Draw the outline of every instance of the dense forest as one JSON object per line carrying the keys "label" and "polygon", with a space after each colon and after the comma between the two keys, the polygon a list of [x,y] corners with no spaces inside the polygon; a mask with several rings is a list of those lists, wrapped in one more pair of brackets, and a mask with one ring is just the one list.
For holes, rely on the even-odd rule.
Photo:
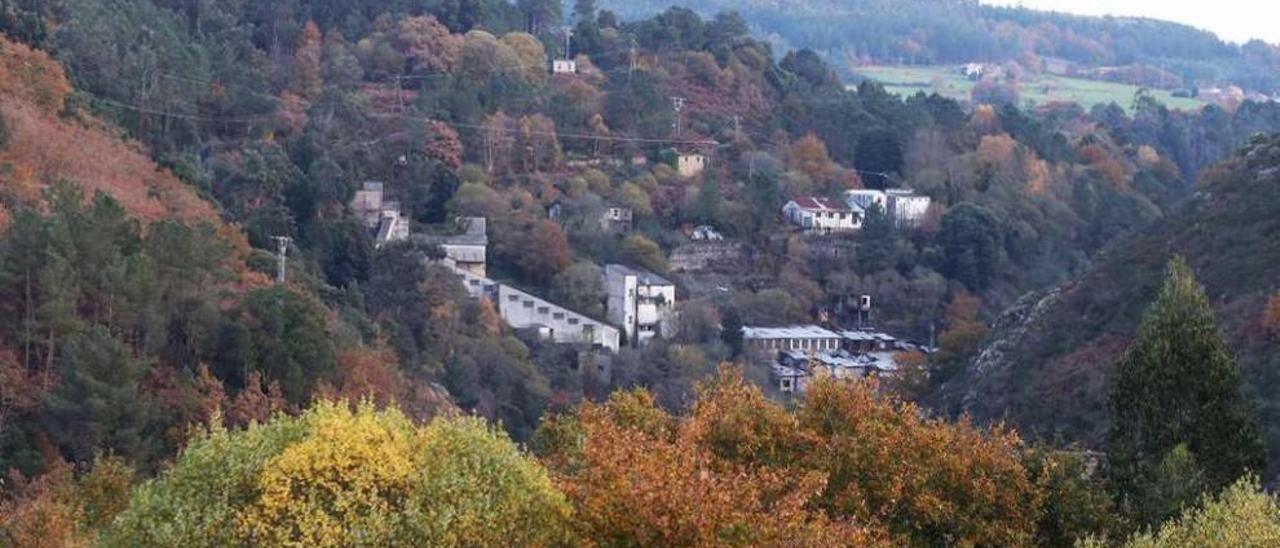
{"label": "dense forest", "polygon": [[[1212,33],[1184,25],[1150,19],[1118,17],[1089,17],[1027,9],[985,5],[976,0],[808,0],[799,2],[694,0],[678,4],[706,15],[732,9],[777,47],[784,50],[808,48],[823,53],[841,70],[851,74],[861,64],[946,64],[1018,62],[1024,69],[1039,70],[1047,63],[1068,62],[1088,68],[1127,67],[1161,75],[1155,81],[1189,88],[1234,85],[1272,95],[1280,90],[1280,47],[1257,40],[1240,45],[1224,42]],[[651,16],[673,5],[667,0],[604,1],[600,4],[627,16]]]}
{"label": "dense forest", "polygon": [[[950,417],[960,409],[994,420],[1004,408],[964,407],[952,395],[989,386],[973,366],[998,314],[1028,295],[1119,268],[1115,251],[1166,226],[1204,226],[1184,216],[1196,199],[1226,208],[1212,181],[1258,177],[1265,196],[1279,161],[1256,134],[1280,131],[1280,105],[1265,102],[1174,112],[1142,92],[1130,104],[1094,107],[967,104],[930,94],[898,99],[871,82],[848,89],[835,67],[812,49],[776,50],[734,12],[705,18],[683,7],[628,21],[590,1],[420,0],[321,1],[0,0],[0,469],[0,540],[17,545],[209,545],[302,542],[323,544],[782,544],[799,537],[814,545],[1070,545],[1077,540],[1147,545],[1233,527],[1212,521],[1222,512],[1275,528],[1265,446],[1280,447],[1268,382],[1255,369],[1274,345],[1238,345],[1236,315],[1227,315],[1225,339],[1213,330],[1223,278],[1207,249],[1236,245],[1146,246],[1141,294],[1128,295],[1116,353],[1097,354],[1096,369],[1132,375],[1089,377],[1096,403],[1065,426],[1015,420],[1022,433]],[[378,245],[350,204],[364,181],[381,181],[418,232],[446,230],[458,216],[488,219],[489,275],[597,318],[606,307],[601,264],[622,263],[671,277],[679,283],[678,328],[672,336],[610,354],[608,375],[588,353],[512,330],[489,300],[471,298],[457,275],[431,261],[440,251],[411,241]],[[878,327],[917,341],[936,335],[937,353],[884,383],[818,383],[805,399],[787,400],[767,382],[768,369],[744,361],[740,326],[846,321],[848,297],[875,295]],[[859,188],[910,188],[934,201],[920,226],[903,227],[873,207],[859,233],[810,238],[787,227],[779,211],[794,196],[832,197]],[[670,260],[694,225],[711,225],[742,251],[737,264],[710,274],[676,272]],[[1163,430],[1157,443],[1135,444],[1152,425],[1123,420],[1130,400],[1165,413],[1196,397],[1221,406]],[[1140,391],[1159,350],[1177,342],[1179,365],[1212,369],[1211,380]],[[629,231],[601,231],[600,216],[611,205],[635,212]],[[681,177],[676,158],[695,150],[712,158],[704,173]],[[1275,293],[1275,279],[1257,266],[1246,272],[1257,296]],[[273,283],[279,237],[288,237],[287,283]],[[1276,250],[1226,235],[1265,265]],[[574,58],[577,71],[553,74],[550,59]]]}

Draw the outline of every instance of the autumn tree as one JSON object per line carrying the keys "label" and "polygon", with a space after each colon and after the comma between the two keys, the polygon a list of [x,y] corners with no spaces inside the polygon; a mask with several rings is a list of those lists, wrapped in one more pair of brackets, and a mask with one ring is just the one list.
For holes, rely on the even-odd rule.
{"label": "autumn tree", "polygon": [[[1198,504],[1186,507],[1181,515],[1161,525],[1158,530],[1136,534],[1121,545],[1125,548],[1177,548],[1199,546],[1272,546],[1280,544],[1280,501],[1261,488],[1255,476],[1245,476],[1217,495],[1205,494]],[[1100,538],[1092,538],[1078,546],[1084,548],[1100,548],[1113,545]]]}
{"label": "autumn tree", "polygon": [[294,69],[295,73],[292,88],[295,93],[311,101],[318,97],[323,83],[322,72],[322,35],[314,21],[307,21],[298,39],[298,45],[294,55]]}
{"label": "autumn tree", "polygon": [[572,253],[568,241],[559,225],[549,220],[542,220],[536,222],[530,227],[514,257],[517,265],[529,278],[541,284],[549,283],[555,276],[569,266],[572,260]]}
{"label": "autumn tree", "polygon": [[504,435],[475,419],[438,419],[426,426],[417,426],[394,408],[378,412],[369,404],[353,410],[345,405],[321,403],[299,417],[278,416],[269,422],[234,431],[215,426],[195,438],[172,467],[133,490],[127,507],[99,537],[104,546],[303,544],[318,546],[382,545],[389,546],[543,545],[568,543],[565,528],[570,509],[539,464],[521,453]]}
{"label": "autumn tree", "polygon": [[929,417],[913,405],[882,399],[874,385],[863,383],[818,382],[811,385],[799,412],[799,425],[824,441],[804,458],[809,468],[824,472],[827,484],[814,504],[834,517],[851,518],[857,522],[878,521],[912,545],[1028,545],[1035,534],[1040,500],[1019,457],[1020,440],[1014,432],[998,428],[986,433],[965,422],[954,424]]}
{"label": "autumn tree", "polygon": [[[816,474],[763,467],[717,456],[715,441],[739,432],[737,423],[714,426],[705,424],[716,413],[710,406],[735,404],[723,399],[705,401],[703,417],[678,422],[661,410],[647,393],[617,393],[604,405],[586,404],[576,414],[548,421],[539,435],[558,482],[575,507],[574,525],[583,537],[621,545],[729,545],[868,546],[884,544],[884,539],[871,528],[834,520],[811,510],[807,504],[821,487],[822,481]],[[783,448],[783,438],[771,439],[770,435],[787,433],[781,429],[762,432],[760,440],[769,447]],[[750,419],[764,400],[759,397],[740,404],[748,409],[734,418]],[[774,418],[782,420],[781,427],[791,420],[781,408],[774,408]],[[745,446],[738,449],[756,454],[772,450],[766,447]],[[741,425],[749,430],[754,423]]]}
{"label": "autumn tree", "polygon": [[829,157],[826,145],[814,133],[809,133],[792,144],[790,151],[790,163],[792,167],[804,173],[813,181],[820,184],[826,182],[830,176],[833,164]]}
{"label": "autumn tree", "polygon": [[[426,141],[424,153],[429,160],[435,161],[453,170],[457,170],[462,166],[463,152],[463,146],[456,130],[447,123],[436,121],[426,123]],[[443,201],[439,204],[443,206]]]}
{"label": "autumn tree", "polygon": [[403,52],[410,72],[418,74],[438,73],[451,71],[458,63],[462,53],[463,37],[450,34],[450,30],[430,15],[407,17],[401,20],[395,34],[395,42],[399,51]]}
{"label": "autumn tree", "polygon": [[1115,486],[1121,504],[1146,524],[1155,524],[1180,504],[1151,502],[1163,483],[1171,479],[1161,473],[1174,449],[1185,447],[1186,459],[1195,462],[1190,471],[1180,470],[1177,475],[1185,478],[1199,470],[1208,489],[1214,493],[1265,466],[1265,454],[1260,432],[1250,405],[1241,392],[1240,368],[1217,325],[1206,295],[1183,258],[1172,258],[1161,290],[1143,318],[1133,343],[1117,365],[1112,379],[1108,407],[1112,419],[1107,438],[1107,474]]}
{"label": "autumn tree", "polygon": [[944,382],[964,368],[969,360],[977,355],[990,332],[990,328],[982,322],[979,316],[981,301],[971,293],[961,291],[954,293],[945,311],[946,325],[938,339],[939,349],[933,358],[936,369],[934,382]]}
{"label": "autumn tree", "polygon": [[7,496],[0,500],[0,537],[6,545],[16,548],[35,548],[47,546],[91,546],[97,532],[107,525],[126,506],[134,471],[118,457],[98,455],[91,467],[76,472],[70,464],[60,461],[52,463],[49,471],[37,478],[29,479],[12,471],[6,484]]}
{"label": "autumn tree", "polygon": [[1262,325],[1264,330],[1271,335],[1280,335],[1280,292],[1278,292],[1268,300],[1262,316]]}

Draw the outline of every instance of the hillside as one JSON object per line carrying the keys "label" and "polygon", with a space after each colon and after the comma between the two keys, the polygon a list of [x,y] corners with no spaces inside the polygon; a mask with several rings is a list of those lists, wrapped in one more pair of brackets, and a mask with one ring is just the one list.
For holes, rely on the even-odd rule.
{"label": "hillside", "polygon": [[[1088,110],[1099,105],[1117,104],[1131,111],[1135,96],[1143,87],[1134,85],[1045,74],[1033,74],[1018,80],[1019,101],[1042,105],[1054,103],[1076,103]],[[863,66],[855,69],[853,74],[881,83],[889,92],[906,97],[922,92],[927,94],[934,93],[960,101],[968,101],[977,82],[964,77],[959,66],[953,65],[931,66]],[[1152,97],[1170,108],[1182,110],[1196,110],[1205,104],[1196,99],[1175,96],[1167,90],[1148,90]]]}
{"label": "hillside", "polygon": [[60,116],[71,88],[60,65],[44,53],[0,38],[0,111],[6,130],[6,141],[0,149],[0,207],[34,203],[52,183],[63,180],[76,182],[88,195],[101,191],[116,198],[130,215],[148,222],[167,219],[221,223],[214,206],[167,170],[159,168],[140,145],[124,140],[107,125],[89,115]]}
{"label": "hillside", "polygon": [[[1086,17],[1026,9],[985,6],[974,0],[809,0],[798,2],[779,2],[775,0],[692,0],[681,4],[705,15],[734,10],[779,50],[806,48],[821,52],[848,75],[867,64],[892,65],[896,64],[927,65],[1018,61],[1024,69],[1035,70],[1054,65],[1077,65],[1084,69],[1127,67],[1166,73],[1163,82],[1171,75],[1187,88],[1234,84],[1249,90],[1271,93],[1280,90],[1280,48],[1257,41],[1240,46],[1226,43],[1213,34],[1185,25],[1142,18]],[[664,0],[606,0],[600,4],[625,16],[648,16],[668,8],[672,3]]]}
{"label": "hillside", "polygon": [[1275,371],[1280,364],[1280,338],[1275,328],[1275,296],[1280,288],[1280,244],[1280,138],[1257,139],[1236,157],[1206,174],[1201,190],[1155,224],[1113,245],[1082,278],[1055,291],[1027,297],[1002,318],[976,363],[942,388],[934,403],[951,412],[966,412],[982,420],[1007,420],[1024,433],[1050,439],[1058,435],[1096,443],[1105,428],[1105,390],[1111,366],[1125,349],[1141,314],[1153,298],[1165,264],[1173,253],[1185,256],[1208,291],[1219,322],[1240,357],[1251,393],[1257,398],[1274,457],[1280,444],[1280,385]]}

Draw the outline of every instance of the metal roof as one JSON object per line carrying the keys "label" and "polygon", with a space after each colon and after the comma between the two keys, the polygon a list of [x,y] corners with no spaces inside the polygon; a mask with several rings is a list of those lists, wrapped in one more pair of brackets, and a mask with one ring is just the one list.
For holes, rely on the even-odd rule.
{"label": "metal roof", "polygon": [[745,339],[787,339],[840,338],[840,335],[816,325],[806,326],[770,327],[743,327],[743,334]]}
{"label": "metal roof", "polygon": [[648,271],[620,264],[607,264],[605,267],[606,275],[611,276],[636,276],[639,282],[643,285],[657,285],[674,286],[675,284],[661,276]]}
{"label": "metal roof", "polygon": [[798,206],[803,209],[809,210],[828,211],[850,211],[850,209],[846,204],[842,204],[836,200],[820,197],[798,197],[791,200]]}

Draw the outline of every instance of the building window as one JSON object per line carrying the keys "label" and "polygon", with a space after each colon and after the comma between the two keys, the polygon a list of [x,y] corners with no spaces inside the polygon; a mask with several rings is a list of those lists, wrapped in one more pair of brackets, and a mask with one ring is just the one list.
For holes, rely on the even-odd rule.
{"label": "building window", "polygon": [[519,296],[517,295],[509,295],[507,299],[511,302],[515,302],[519,301]]}
{"label": "building window", "polygon": [[577,318],[570,318],[567,322],[571,325],[578,325],[581,321]]}
{"label": "building window", "polygon": [[565,313],[558,312],[553,314],[553,319],[558,320],[563,320],[565,315],[563,314]]}
{"label": "building window", "polygon": [[532,309],[534,306],[534,302],[530,300],[527,300],[523,302],[523,307]]}
{"label": "building window", "polygon": [[538,307],[537,311],[538,311],[539,314],[544,314],[544,315],[549,313],[549,307],[544,306],[542,307]]}

